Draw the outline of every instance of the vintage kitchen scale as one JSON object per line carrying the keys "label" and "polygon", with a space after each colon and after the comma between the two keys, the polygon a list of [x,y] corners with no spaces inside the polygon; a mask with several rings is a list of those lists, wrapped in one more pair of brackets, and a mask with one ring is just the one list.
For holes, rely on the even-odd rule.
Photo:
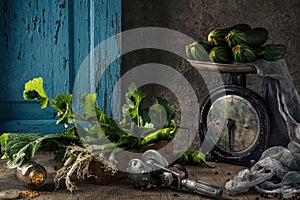
{"label": "vintage kitchen scale", "polygon": [[270,116],[266,105],[263,98],[253,91],[246,88],[246,75],[252,73],[256,73],[256,69],[252,66],[244,64],[226,64],[202,62],[189,60],[190,64],[194,67],[201,70],[207,70],[213,72],[226,73],[230,74],[229,84],[214,89],[205,99],[200,108],[200,120],[199,127],[201,140],[208,142],[214,146],[207,157],[214,161],[220,161],[247,166],[251,166],[254,162],[258,160],[266,146],[270,128]]}

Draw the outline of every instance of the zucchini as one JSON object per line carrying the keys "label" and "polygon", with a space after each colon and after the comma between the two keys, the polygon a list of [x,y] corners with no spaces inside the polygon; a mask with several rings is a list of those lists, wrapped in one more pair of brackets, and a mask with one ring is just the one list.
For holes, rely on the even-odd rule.
{"label": "zucchini", "polygon": [[206,53],[209,53],[213,47],[214,46],[212,46],[209,44],[201,41],[197,42],[208,52]]}
{"label": "zucchini", "polygon": [[186,54],[188,59],[202,61],[207,60],[206,58],[208,57],[208,53],[206,49],[207,47],[208,49],[208,45],[204,46],[204,44],[198,41],[196,41],[191,44],[186,46]]}
{"label": "zucchini", "polygon": [[245,44],[252,47],[258,47],[260,46],[266,42],[268,38],[268,31],[264,28],[263,28],[257,27],[259,28],[254,28],[250,30],[246,31],[236,30],[232,30],[226,35],[225,39],[229,47],[231,48],[239,44]]}
{"label": "zucchini", "polygon": [[233,57],[236,62],[245,63],[252,62],[256,60],[257,58],[256,54],[254,49],[249,46],[245,44],[239,44],[241,45],[236,45],[236,46],[232,48],[233,56]]}
{"label": "zucchini", "polygon": [[213,48],[210,52],[209,56],[212,61],[218,63],[230,63],[232,60],[232,53],[230,49],[228,47],[224,46],[217,46]]}
{"label": "zucchini", "polygon": [[279,59],[283,59],[287,51],[286,46],[282,44],[267,44],[269,45],[265,45],[262,49],[263,50],[259,52],[258,55],[262,58],[269,61],[273,61]]}
{"label": "zucchini", "polygon": [[224,45],[226,44],[225,37],[228,33],[229,32],[234,29],[243,31],[250,30],[251,28],[249,25],[245,24],[237,24],[235,25],[227,28],[221,29],[216,29],[211,31],[208,35],[208,41],[210,45],[218,46],[219,45]]}

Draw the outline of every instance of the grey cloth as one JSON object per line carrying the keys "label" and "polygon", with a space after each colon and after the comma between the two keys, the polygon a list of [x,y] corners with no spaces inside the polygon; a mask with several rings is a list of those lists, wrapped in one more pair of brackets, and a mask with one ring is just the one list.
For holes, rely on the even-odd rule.
{"label": "grey cloth", "polygon": [[[269,148],[264,151],[258,162],[249,169],[242,170],[231,180],[226,183],[225,187],[230,195],[234,195],[248,191],[249,189],[253,187],[260,191],[281,193],[281,181],[284,175],[291,171],[300,171],[300,97],[293,83],[286,63],[284,59],[279,60],[270,62],[271,61],[259,60],[249,64],[253,65],[257,69],[257,73],[259,77],[259,84],[258,82],[259,93],[265,100],[270,110],[272,126],[269,138]],[[298,191],[298,187],[293,191]]]}

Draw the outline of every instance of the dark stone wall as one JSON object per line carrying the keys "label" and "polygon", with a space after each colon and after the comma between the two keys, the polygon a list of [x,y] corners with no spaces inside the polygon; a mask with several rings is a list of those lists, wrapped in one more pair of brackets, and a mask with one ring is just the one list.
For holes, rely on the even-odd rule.
{"label": "dark stone wall", "polygon": [[[175,30],[185,34],[195,39],[201,39],[206,40],[208,32],[217,27],[224,27],[233,25],[239,23],[246,23],[254,27],[265,27],[269,32],[269,38],[267,43],[280,43],[286,45],[288,50],[286,58],[293,80],[299,92],[300,90],[300,68],[298,64],[300,60],[298,53],[300,41],[299,27],[300,17],[299,13],[300,5],[299,0],[238,0],[211,0],[213,1],[200,0],[123,0],[122,13],[122,19],[123,31],[140,27],[154,26],[167,28]],[[135,66],[144,63],[156,61],[176,68],[188,77],[194,75],[188,72],[191,68],[183,61],[177,59],[165,52],[149,50],[135,52],[124,56],[122,70],[123,73]],[[252,88],[255,83],[254,76],[248,79],[248,87]],[[198,83],[195,79],[190,81]],[[201,88],[201,83],[196,85]]]}
{"label": "dark stone wall", "polygon": [[[299,14],[300,4],[300,0],[222,0],[214,0],[210,1],[204,0],[123,0],[122,11],[122,19],[123,31],[135,28],[152,26],[173,29],[189,36],[196,40],[199,39],[206,40],[208,32],[218,27],[225,27],[241,23],[246,23],[253,27],[265,27],[269,32],[269,38],[267,43],[272,43],[283,44],[287,46],[287,51],[286,60],[296,88],[300,92],[300,57],[298,53],[300,41],[299,26],[300,19]],[[197,95],[200,105],[208,93],[207,89],[200,75],[183,59],[164,51],[147,49],[148,50],[140,50],[126,54],[122,59],[122,74],[136,66],[146,63],[155,62],[164,64],[173,67],[184,75],[192,85]],[[154,95],[163,96],[176,102],[176,99],[172,93],[160,86],[147,85],[142,88],[146,91]],[[256,75],[247,75],[247,87],[256,91]],[[228,81],[228,75],[222,75],[224,82]],[[198,112],[197,108],[190,108],[192,112]],[[217,85],[222,83],[215,83]]]}

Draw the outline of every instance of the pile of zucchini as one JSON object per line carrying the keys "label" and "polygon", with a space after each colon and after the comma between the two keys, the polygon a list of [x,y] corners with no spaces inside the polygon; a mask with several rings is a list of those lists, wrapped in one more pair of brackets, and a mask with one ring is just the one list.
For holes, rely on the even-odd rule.
{"label": "pile of zucchini", "polygon": [[211,61],[218,63],[231,63],[235,62],[244,63],[252,62],[258,59],[263,59],[271,61],[284,58],[286,51],[286,46],[282,44],[268,44],[264,45],[268,38],[268,31],[264,28],[259,27],[253,28],[246,24],[238,24],[227,28],[219,29],[212,30],[208,35],[207,42],[200,41],[196,41],[191,44],[186,46],[186,54],[188,59],[193,60],[203,61],[208,52]]}

